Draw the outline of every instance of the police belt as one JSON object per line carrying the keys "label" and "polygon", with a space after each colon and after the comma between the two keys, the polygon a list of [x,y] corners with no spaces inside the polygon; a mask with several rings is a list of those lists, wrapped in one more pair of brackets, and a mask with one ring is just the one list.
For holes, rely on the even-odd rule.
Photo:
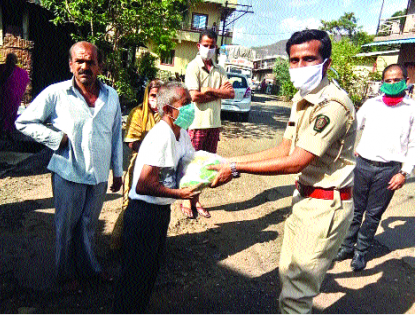
{"label": "police belt", "polygon": [[338,190],[334,188],[321,188],[310,186],[306,186],[296,181],[296,187],[302,197],[309,198],[321,199],[326,200],[333,200],[334,198],[334,191],[339,191],[341,200],[348,200],[352,198],[353,194],[353,188],[351,187],[346,187]]}

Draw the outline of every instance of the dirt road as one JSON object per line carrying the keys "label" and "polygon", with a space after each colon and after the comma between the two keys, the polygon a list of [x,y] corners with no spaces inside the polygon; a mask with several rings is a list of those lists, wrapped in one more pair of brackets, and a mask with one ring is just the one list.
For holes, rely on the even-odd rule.
{"label": "dirt road", "polygon": [[[277,267],[281,245],[284,221],[289,213],[293,186],[293,176],[251,176],[244,173],[240,178],[216,189],[203,191],[201,201],[211,213],[211,218],[186,219],[180,212],[176,203],[173,208],[167,244],[167,255],[156,285],[149,309],[149,313],[277,313],[277,297],[280,290]],[[113,293],[112,286],[87,282],[83,295],[64,295],[53,283],[54,225],[50,175],[40,165],[41,156],[30,161],[32,167],[19,168],[0,179],[0,234],[2,245],[0,249],[0,280],[1,288],[0,313],[110,313]],[[329,272],[322,287],[322,293],[315,301],[315,313],[414,313],[414,269],[397,257],[387,247],[375,242],[367,269],[361,273],[353,274],[348,266],[349,261],[336,264]],[[273,98],[257,95],[250,118],[250,122],[239,122],[233,117],[224,117],[222,135],[218,153],[223,156],[232,156],[253,152],[276,145],[280,140],[290,113],[290,104],[281,103]],[[109,193],[101,215],[97,246],[100,261],[111,274],[118,275],[118,256],[108,250],[109,236],[121,205],[120,194]],[[414,188],[404,192],[414,198]]]}

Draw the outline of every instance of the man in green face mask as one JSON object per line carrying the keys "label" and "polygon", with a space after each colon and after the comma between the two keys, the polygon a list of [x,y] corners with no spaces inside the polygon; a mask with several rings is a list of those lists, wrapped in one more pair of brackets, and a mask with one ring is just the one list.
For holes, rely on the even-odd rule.
{"label": "man in green face mask", "polygon": [[[366,266],[366,254],[373,240],[382,216],[390,202],[395,191],[401,188],[414,167],[414,148],[415,120],[414,101],[406,95],[406,89],[407,71],[402,65],[394,64],[385,68],[382,78],[383,83],[380,89],[384,94],[368,100],[357,112],[358,131],[363,129],[363,133],[355,153],[357,157],[354,182],[354,217],[346,237],[335,259],[339,261],[352,258],[351,266],[354,271],[363,270]],[[364,213],[366,218],[362,223]]]}

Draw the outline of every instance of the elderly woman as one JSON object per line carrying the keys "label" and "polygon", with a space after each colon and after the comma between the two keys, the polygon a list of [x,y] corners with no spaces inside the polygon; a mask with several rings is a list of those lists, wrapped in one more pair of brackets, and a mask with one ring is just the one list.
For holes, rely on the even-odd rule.
{"label": "elderly woman", "polygon": [[161,258],[165,244],[170,218],[170,205],[177,199],[191,199],[198,195],[194,187],[177,189],[176,176],[177,167],[181,159],[195,153],[186,129],[190,126],[194,118],[194,108],[191,102],[191,97],[185,85],[179,82],[172,81],[163,85],[159,90],[157,98],[158,109],[162,118],[147,135],[141,144],[135,164],[132,187],[129,193],[129,203],[124,215],[121,276],[117,284],[114,305],[114,313],[145,313],[158,272]]}
{"label": "elderly woman", "polygon": [[153,79],[146,87],[144,95],[143,103],[131,110],[127,120],[124,142],[129,146],[132,151],[132,154],[128,168],[124,178],[123,189],[123,199],[122,210],[118,217],[111,235],[110,249],[116,250],[121,248],[121,237],[124,212],[128,205],[128,196],[130,188],[131,188],[134,166],[138,150],[142,141],[148,132],[156,123],[160,121],[160,116],[157,110],[156,103],[156,95],[163,82],[157,79]]}

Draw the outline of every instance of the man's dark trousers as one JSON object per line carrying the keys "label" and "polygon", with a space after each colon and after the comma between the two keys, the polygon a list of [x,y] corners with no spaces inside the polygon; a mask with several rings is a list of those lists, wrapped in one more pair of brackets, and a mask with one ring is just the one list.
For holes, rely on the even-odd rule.
{"label": "man's dark trousers", "polygon": [[[362,253],[366,253],[373,240],[382,216],[389,204],[395,192],[387,188],[392,177],[400,171],[401,163],[396,162],[386,163],[373,163],[359,156],[356,163],[356,167],[354,171],[354,217],[342,246],[349,252],[353,250],[354,245],[356,243],[355,250]],[[364,213],[366,218],[362,223]]]}
{"label": "man's dark trousers", "polygon": [[151,204],[143,201],[131,199],[124,214],[121,276],[116,286],[115,298],[113,308],[113,313],[145,313],[147,308],[164,254],[167,232],[170,220],[170,205],[163,205]]}

